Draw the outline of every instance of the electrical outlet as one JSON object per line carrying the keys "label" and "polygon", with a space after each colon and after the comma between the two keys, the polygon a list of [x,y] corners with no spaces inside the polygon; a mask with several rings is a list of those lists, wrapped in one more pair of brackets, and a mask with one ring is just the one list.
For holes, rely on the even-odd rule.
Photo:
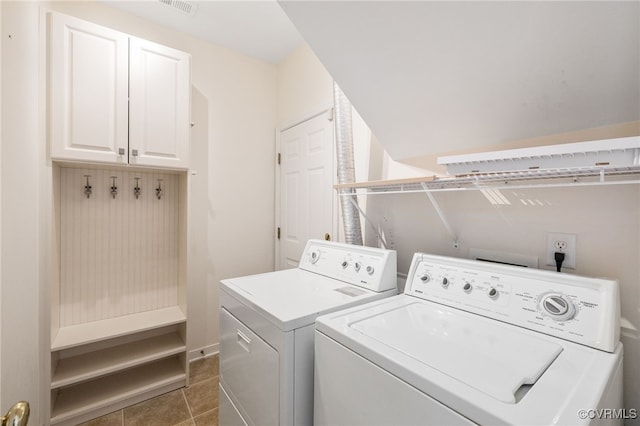
{"label": "electrical outlet", "polygon": [[559,251],[563,252],[567,250],[568,244],[566,241],[562,240],[555,240],[553,244],[555,249],[558,251]]}
{"label": "electrical outlet", "polygon": [[547,239],[546,262],[547,266],[556,266],[555,259],[555,252],[561,252],[566,255],[561,268],[576,269],[576,234],[554,233],[547,233]]}

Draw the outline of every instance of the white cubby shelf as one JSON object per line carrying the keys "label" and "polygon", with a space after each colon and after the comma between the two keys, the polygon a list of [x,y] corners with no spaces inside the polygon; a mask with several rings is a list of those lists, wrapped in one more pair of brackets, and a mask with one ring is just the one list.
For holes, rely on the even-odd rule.
{"label": "white cubby shelf", "polygon": [[167,326],[186,322],[186,315],[178,305],[165,308],[158,309],[112,318],[74,325],[60,328],[52,343],[52,351],[57,351],[119,337]]}
{"label": "white cubby shelf", "polygon": [[51,359],[51,393],[52,405],[51,424],[75,424],[139,401],[188,385],[188,372],[186,350],[186,315],[178,305],[165,308],[60,328],[52,344]]}
{"label": "white cubby shelf", "polygon": [[[189,382],[186,285],[188,174],[157,170],[136,170],[128,168],[103,168],[53,163],[54,190],[50,346],[50,423],[57,426],[76,425],[150,398],[187,386]],[[86,183],[86,175],[91,176],[92,192],[88,198],[81,190]],[[138,198],[131,189],[134,181],[144,188]],[[158,199],[155,190],[158,181],[162,181],[163,195]],[[114,198],[109,189],[114,180],[120,189]]]}
{"label": "white cubby shelf", "polygon": [[56,392],[54,406],[51,417],[51,424],[75,424],[122,407],[172,390],[184,386],[186,375],[181,360],[177,357],[169,357],[152,363],[148,363],[137,368],[126,370],[73,386],[63,388]]}

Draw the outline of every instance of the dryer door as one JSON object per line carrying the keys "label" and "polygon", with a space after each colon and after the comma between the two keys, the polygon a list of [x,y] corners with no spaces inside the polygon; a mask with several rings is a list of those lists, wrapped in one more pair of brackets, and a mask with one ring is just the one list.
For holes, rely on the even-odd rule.
{"label": "dryer door", "polygon": [[[220,374],[221,384],[244,418],[245,423],[252,425],[269,424],[279,424],[279,353],[270,346],[226,310],[221,308],[221,325]],[[225,424],[221,417],[220,423]]]}

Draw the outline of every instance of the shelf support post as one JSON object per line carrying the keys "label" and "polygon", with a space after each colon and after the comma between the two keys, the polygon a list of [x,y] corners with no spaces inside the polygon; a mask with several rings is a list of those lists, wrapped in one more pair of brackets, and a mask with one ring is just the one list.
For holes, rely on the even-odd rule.
{"label": "shelf support post", "polygon": [[443,225],[453,240],[453,247],[457,249],[459,247],[459,243],[458,236],[454,232],[447,219],[433,195],[425,182],[421,182],[421,185],[427,197],[430,201],[439,217]]}
{"label": "shelf support post", "polygon": [[[383,248],[387,249],[387,243],[383,235],[375,225],[369,218],[355,200],[355,197],[351,196],[345,197],[352,203],[362,216],[365,220],[371,227],[375,233],[377,238],[381,243]],[[351,195],[353,194],[348,194]]]}

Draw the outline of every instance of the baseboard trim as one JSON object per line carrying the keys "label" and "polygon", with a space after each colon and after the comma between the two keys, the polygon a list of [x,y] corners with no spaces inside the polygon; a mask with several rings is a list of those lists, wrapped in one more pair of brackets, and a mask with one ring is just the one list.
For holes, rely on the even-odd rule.
{"label": "baseboard trim", "polygon": [[219,343],[215,343],[217,344],[209,345],[204,347],[189,351],[188,356],[189,362],[191,362],[199,359],[206,358],[213,356],[219,353]]}

